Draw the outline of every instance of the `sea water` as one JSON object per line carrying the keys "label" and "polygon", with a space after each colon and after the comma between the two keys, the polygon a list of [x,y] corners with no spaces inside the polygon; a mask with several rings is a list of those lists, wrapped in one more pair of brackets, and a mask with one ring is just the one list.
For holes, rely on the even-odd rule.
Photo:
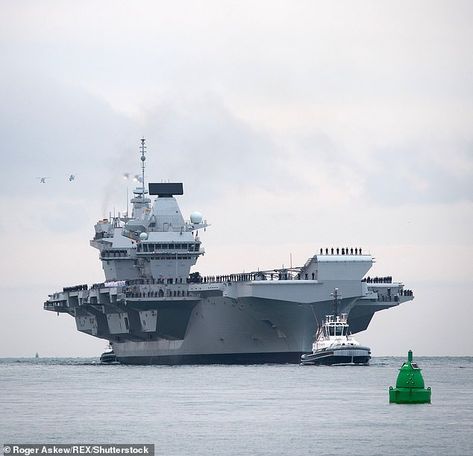
{"label": "sea water", "polygon": [[388,404],[388,387],[394,384],[404,358],[374,358],[369,366],[333,366],[329,367],[292,365],[202,366],[145,366],[101,365],[93,359],[0,359],[0,447],[5,443],[155,443],[155,455],[457,455],[473,455],[473,358],[428,358],[417,357],[415,361],[422,367],[426,386],[432,386],[432,404],[416,405]]}

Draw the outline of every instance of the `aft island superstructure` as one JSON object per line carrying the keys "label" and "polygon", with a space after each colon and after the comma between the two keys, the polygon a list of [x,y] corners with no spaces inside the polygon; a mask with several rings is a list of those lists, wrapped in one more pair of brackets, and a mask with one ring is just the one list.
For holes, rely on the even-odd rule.
{"label": "aft island superstructure", "polygon": [[68,287],[50,295],[44,306],[46,310],[69,314],[74,317],[79,331],[109,341],[119,362],[133,364],[248,363],[299,363],[301,354],[311,352],[314,333],[322,323],[324,316],[331,313],[331,292],[337,287],[343,297],[339,303],[340,311],[348,315],[348,323],[353,334],[366,329],[375,312],[398,305],[413,298],[413,293],[391,277],[365,278],[375,259],[360,248],[322,248],[299,267],[204,277],[190,270],[205,252],[199,235],[208,225],[199,212],[193,212],[188,220],[184,220],[175,197],[183,194],[183,183],[150,183],[147,190],[144,177],[145,141],[141,139],[142,186],[133,191],[132,214],[101,220],[95,225],[95,236],[89,243],[99,250],[105,278],[101,283]]}

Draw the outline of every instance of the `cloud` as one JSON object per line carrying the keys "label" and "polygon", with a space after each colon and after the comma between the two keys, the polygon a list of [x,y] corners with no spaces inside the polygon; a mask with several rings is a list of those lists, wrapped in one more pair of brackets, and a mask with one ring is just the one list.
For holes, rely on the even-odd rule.
{"label": "cloud", "polygon": [[209,201],[217,199],[228,192],[243,193],[257,189],[269,190],[275,192],[282,192],[289,187],[300,186],[298,179],[287,173],[286,164],[288,158],[285,153],[269,134],[254,128],[247,122],[239,117],[226,105],[221,97],[214,93],[207,93],[190,97],[182,95],[178,98],[170,98],[162,101],[151,111],[146,114],[144,124],[148,139],[148,152],[147,169],[148,179],[157,179],[184,180],[186,188],[191,189],[198,199]]}
{"label": "cloud", "polygon": [[420,204],[453,203],[466,201],[473,202],[473,142],[462,142],[453,140],[449,142],[434,142],[428,141],[396,147],[392,146],[373,152],[373,166],[366,179],[365,188],[365,196],[379,204],[389,204],[400,205],[413,203]]}
{"label": "cloud", "polygon": [[52,78],[7,72],[0,76],[0,94],[2,101],[0,112],[1,159],[4,171],[0,184],[2,190],[15,188],[15,194],[32,193],[32,183],[37,184],[36,176],[47,176],[52,178],[48,184],[56,187],[56,191],[61,192],[68,183],[67,179],[70,173],[78,174],[77,184],[84,180],[90,185],[83,188],[86,193],[94,191],[94,181],[101,180],[105,169],[110,166],[109,157],[115,155],[115,149],[125,148],[135,139],[133,122],[114,111],[107,104],[74,85],[66,84]]}

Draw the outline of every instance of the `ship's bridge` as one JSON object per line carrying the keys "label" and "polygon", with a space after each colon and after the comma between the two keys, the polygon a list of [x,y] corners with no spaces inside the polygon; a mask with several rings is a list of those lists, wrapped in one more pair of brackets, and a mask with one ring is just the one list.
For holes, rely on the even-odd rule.
{"label": "ship's bridge", "polygon": [[194,238],[190,232],[184,232],[180,233],[172,232],[149,232],[148,237],[137,244],[137,255],[152,253],[161,253],[166,254],[173,253],[196,252],[200,252],[200,242]]}

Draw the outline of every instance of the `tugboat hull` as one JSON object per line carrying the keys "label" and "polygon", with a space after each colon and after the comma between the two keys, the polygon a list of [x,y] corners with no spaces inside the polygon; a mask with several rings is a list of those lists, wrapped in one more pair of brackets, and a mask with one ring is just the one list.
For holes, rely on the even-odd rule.
{"label": "tugboat hull", "polygon": [[354,348],[346,348],[344,347],[320,350],[309,354],[305,354],[301,356],[301,364],[306,365],[367,365],[371,357],[370,354],[370,349],[366,347],[358,347]]}
{"label": "tugboat hull", "polygon": [[103,353],[102,354],[100,357],[100,362],[104,364],[108,364],[115,363],[117,362],[117,358],[114,352],[112,351],[108,351]]}

